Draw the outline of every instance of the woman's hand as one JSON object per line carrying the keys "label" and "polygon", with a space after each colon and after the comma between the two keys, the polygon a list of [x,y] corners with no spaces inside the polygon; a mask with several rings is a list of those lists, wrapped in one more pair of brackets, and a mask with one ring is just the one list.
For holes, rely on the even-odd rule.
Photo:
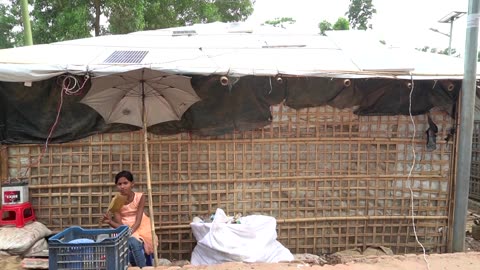
{"label": "woman's hand", "polygon": [[111,221],[112,221],[110,212],[107,212],[107,213],[103,215],[103,217],[102,222],[105,223],[109,224],[110,226]]}
{"label": "woman's hand", "polygon": [[139,227],[139,225],[135,224],[131,227],[131,232],[134,233]]}

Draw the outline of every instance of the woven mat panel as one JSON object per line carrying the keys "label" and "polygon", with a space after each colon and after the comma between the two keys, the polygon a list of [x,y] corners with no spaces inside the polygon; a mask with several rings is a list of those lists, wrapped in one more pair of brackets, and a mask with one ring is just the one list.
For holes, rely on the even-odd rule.
{"label": "woven mat panel", "polygon": [[480,200],[480,121],[475,121],[474,124],[473,134],[472,141],[472,152],[471,173],[469,189],[469,197],[476,200]]}
{"label": "woven mat panel", "polygon": [[[188,225],[194,216],[208,218],[220,207],[228,214],[265,214],[277,218],[278,240],[294,253],[329,253],[346,249],[381,245],[392,248],[396,253],[418,252],[420,247],[416,242],[412,224],[412,193],[416,228],[419,239],[429,252],[445,252],[447,245],[447,225],[451,222],[452,162],[454,150],[453,142],[444,140],[455,121],[443,112],[432,112],[431,116],[439,130],[435,151],[426,151],[427,116],[413,116],[414,126],[409,116],[357,116],[349,109],[339,110],[327,106],[297,110],[280,105],[272,108],[273,124],[257,130],[238,132],[216,137],[198,137],[186,133],[168,136],[149,135],[149,145],[156,230],[160,238],[160,256],[171,259],[189,259],[196,242]],[[30,196],[39,220],[56,232],[73,225],[95,229],[115,190],[113,176],[120,170],[130,170],[134,173],[137,190],[147,192],[142,131],[130,133],[97,135],[75,142],[49,146],[47,152],[42,156],[42,145],[9,146],[9,172],[11,176],[26,175],[30,182]]]}

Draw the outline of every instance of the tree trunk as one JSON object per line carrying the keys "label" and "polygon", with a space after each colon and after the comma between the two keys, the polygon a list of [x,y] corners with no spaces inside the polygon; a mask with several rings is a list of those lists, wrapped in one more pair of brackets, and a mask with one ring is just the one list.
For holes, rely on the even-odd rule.
{"label": "tree trunk", "polygon": [[95,11],[95,23],[94,21],[95,36],[99,36],[100,34],[100,22],[101,8],[100,10],[101,5],[100,0],[93,0]]}

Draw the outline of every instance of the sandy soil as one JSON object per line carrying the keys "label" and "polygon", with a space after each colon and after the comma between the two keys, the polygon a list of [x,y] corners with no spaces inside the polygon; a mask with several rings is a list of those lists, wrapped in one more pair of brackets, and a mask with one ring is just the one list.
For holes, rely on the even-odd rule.
{"label": "sandy soil", "polygon": [[21,264],[21,258],[17,256],[10,256],[0,255],[0,269],[9,270],[13,270],[22,269]]}
{"label": "sandy soil", "polygon": [[[227,263],[215,265],[203,266],[198,266],[186,265],[182,267],[178,266],[164,266],[155,268],[151,267],[147,267],[142,269],[169,270],[253,270],[269,270],[273,269],[278,270],[292,270],[296,269],[323,270],[382,270],[389,269],[401,270],[424,269],[441,270],[439,269],[452,270],[458,269],[467,270],[476,270],[480,269],[480,252],[472,252],[468,253],[438,254],[426,256],[426,262],[423,255],[390,256],[370,257],[366,257],[354,262],[345,264],[329,265],[322,266],[299,263],[279,263],[275,264],[259,263],[248,264],[246,263]],[[129,270],[140,269],[135,267],[130,267]]]}
{"label": "sandy soil", "polygon": [[[462,269],[463,270],[476,270],[480,269],[480,252],[469,252],[467,253],[441,254],[428,255],[425,262],[423,255],[386,256],[374,257],[376,256],[360,258],[353,262],[344,264],[330,265],[312,265],[299,262],[270,264],[266,263],[228,263],[206,266],[194,266],[190,265],[178,266],[147,267],[142,269],[169,270],[271,270],[269,269],[282,270],[306,269],[313,270],[379,270],[392,269],[399,270],[426,269],[439,270],[443,269],[448,270]],[[0,269],[11,270],[22,269],[20,265],[20,260],[16,257],[6,257],[0,256]],[[129,270],[135,270],[140,268],[130,266]]]}

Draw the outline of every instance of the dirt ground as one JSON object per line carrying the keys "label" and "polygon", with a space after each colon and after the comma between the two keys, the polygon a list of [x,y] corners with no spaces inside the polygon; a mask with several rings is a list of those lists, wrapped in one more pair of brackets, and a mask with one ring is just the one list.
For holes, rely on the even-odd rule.
{"label": "dirt ground", "polygon": [[[288,270],[307,268],[312,270],[316,269],[327,270],[380,270],[389,269],[402,270],[419,269],[434,270],[443,269],[450,270],[454,269],[471,270],[480,270],[480,240],[476,240],[472,238],[471,231],[472,226],[475,219],[480,218],[480,211],[469,212],[467,220],[465,245],[466,249],[464,253],[443,254],[421,255],[410,254],[404,255],[380,256],[348,256],[343,258],[324,256],[323,257],[310,254],[295,254],[296,261],[291,262],[271,264],[267,263],[244,263],[238,262],[204,266],[192,266],[186,261],[179,261],[167,266],[160,266],[156,268],[148,267],[142,269],[169,270],[267,270],[273,269]],[[5,270],[17,270],[22,269],[22,258],[14,256],[6,256],[0,255],[0,269]],[[37,269],[48,269],[48,260],[41,263]],[[129,267],[129,270],[135,270],[140,268],[133,267]]]}
{"label": "dirt ground", "polygon": [[[437,254],[427,256],[425,261],[422,255],[388,256],[372,257],[368,257],[350,263],[333,265],[314,265],[298,262],[270,264],[266,263],[227,263],[215,265],[203,266],[194,266],[188,265],[182,266],[165,266],[154,268],[157,270],[234,270],[269,270],[273,269],[278,270],[296,270],[300,269],[319,270],[382,270],[389,269],[401,270],[424,269],[441,270],[439,269],[452,270],[458,269],[467,270],[476,270],[480,269],[480,252],[471,252],[467,253]],[[140,269],[135,267],[130,267],[129,270]],[[145,270],[150,269],[154,269],[153,267],[146,267]]]}

